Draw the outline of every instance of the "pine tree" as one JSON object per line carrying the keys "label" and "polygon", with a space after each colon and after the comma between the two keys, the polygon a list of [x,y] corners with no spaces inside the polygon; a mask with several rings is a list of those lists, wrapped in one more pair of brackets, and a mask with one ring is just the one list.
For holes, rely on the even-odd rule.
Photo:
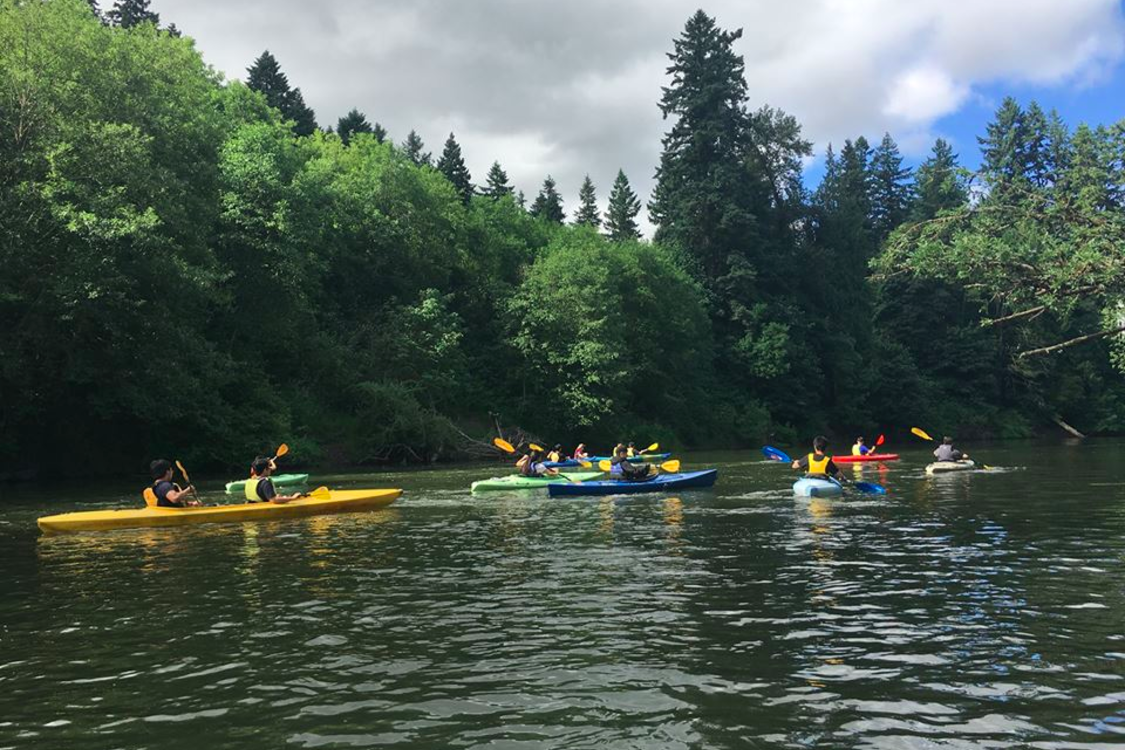
{"label": "pine tree", "polygon": [[474,191],[471,181],[471,176],[463,159],[460,147],[456,141],[453,133],[451,132],[445,143],[442,154],[437,165],[437,169],[442,172],[453,185],[466,205],[469,203]]}
{"label": "pine tree", "polygon": [[103,17],[100,9],[98,0],[87,0],[93,13],[96,18],[105,22]]}
{"label": "pine tree", "polygon": [[527,204],[526,197],[524,191],[519,190],[516,196],[516,201],[519,206],[526,209]]}
{"label": "pine tree", "polygon": [[609,199],[605,225],[610,241],[624,241],[637,239],[641,236],[638,225],[635,219],[641,208],[641,203],[633,191],[624,171],[619,169]]}
{"label": "pine tree", "polygon": [[582,225],[600,228],[601,224],[601,217],[596,201],[596,191],[591,179],[587,173],[580,188],[579,195],[579,207],[575,214],[574,225]]}
{"label": "pine tree", "polygon": [[986,137],[977,137],[982,149],[982,169],[996,197],[1003,198],[1014,192],[1026,189],[1028,168],[1027,137],[1023,112],[1018,103],[1011,97],[1005,97],[993,121],[986,126]]}
{"label": "pine tree", "polygon": [[367,119],[364,114],[354,107],[352,110],[338,120],[336,131],[344,145],[348,145],[353,134],[358,133],[372,133],[373,129],[371,124]]}
{"label": "pine tree", "polygon": [[664,88],[660,106],[664,117],[676,120],[663,139],[663,148],[650,210],[657,227],[655,239],[678,246],[693,255],[704,278],[712,283],[728,272],[728,257],[759,246],[754,213],[755,177],[745,162],[749,124],[745,108],[747,94],[743,60],[733,49],[734,42],[741,37],[741,29],[730,33],[717,27],[715,21],[700,10],[689,19],[680,38],[674,41],[674,52],[669,55],[672,84]]}
{"label": "pine tree", "polygon": [[291,89],[287,77],[281,70],[279,63],[267,49],[259,56],[248,70],[247,84],[250,88],[263,94],[271,107],[279,110],[286,119],[294,122],[293,130],[296,134],[304,136],[311,135],[316,129],[315,114],[305,103],[299,88]]}
{"label": "pine tree", "polygon": [[934,144],[931,156],[922,163],[916,171],[913,191],[916,197],[910,216],[912,221],[923,221],[936,217],[940,212],[960,207],[968,201],[968,192],[958,170],[957,158],[948,142],[939,138]]}
{"label": "pine tree", "polygon": [[421,137],[412,129],[402,144],[402,148],[407,157],[417,166],[430,165],[432,161],[431,153],[423,152],[424,144]]}
{"label": "pine tree", "polygon": [[106,13],[106,18],[113,25],[123,28],[131,28],[147,21],[159,26],[159,14],[149,10],[150,0],[117,0],[112,9]]}
{"label": "pine tree", "polygon": [[870,163],[871,195],[871,219],[876,241],[880,243],[897,227],[905,221],[910,211],[912,196],[912,189],[909,182],[911,170],[902,166],[903,159],[895,141],[887,132],[879,145],[873,152]]}
{"label": "pine tree", "polygon": [[513,190],[508,181],[508,177],[498,161],[493,163],[488,173],[486,180],[486,185],[483,194],[495,200],[500,198],[505,195],[511,195]]}
{"label": "pine tree", "polygon": [[540,192],[533,203],[529,211],[532,216],[542,218],[554,223],[561,224],[565,221],[565,213],[563,209],[561,197],[557,191],[554,179],[549,174],[544,182]]}
{"label": "pine tree", "polygon": [[388,133],[384,126],[377,122],[374,126],[373,133],[377,142],[381,144],[386,141]]}

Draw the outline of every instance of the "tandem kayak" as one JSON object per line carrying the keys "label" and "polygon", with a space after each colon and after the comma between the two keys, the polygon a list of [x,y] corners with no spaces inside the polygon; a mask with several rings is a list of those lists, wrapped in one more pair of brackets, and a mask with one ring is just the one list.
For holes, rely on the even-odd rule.
{"label": "tandem kayak", "polygon": [[[664,461],[672,457],[672,453],[661,453],[659,454],[646,454],[633,456],[626,460],[633,463]],[[614,458],[611,456],[594,456],[587,460],[596,463],[603,460],[610,461]]]}
{"label": "tandem kayak", "polygon": [[266,503],[247,503],[204,507],[174,508],[151,507],[130,509],[74,512],[43,517],[38,519],[39,528],[46,533],[58,533],[175,526],[211,523],[234,523],[254,521],[266,521],[283,518],[373,510],[388,506],[403,493],[401,489],[360,489],[356,490],[331,490],[328,498],[303,498],[282,504]]}
{"label": "tandem kayak", "polygon": [[805,477],[796,481],[793,485],[793,491],[795,495],[802,497],[829,497],[842,495],[843,491],[842,485],[838,482],[833,480],[809,477]]}
{"label": "tandem kayak", "polygon": [[673,490],[712,487],[717,479],[717,469],[692,472],[662,474],[648,480],[640,481],[608,480],[577,483],[554,483],[547,486],[550,497],[632,494]]}
{"label": "tandem kayak", "polygon": [[932,463],[926,466],[925,470],[927,474],[947,473],[952,472],[973,470],[976,466],[975,462],[971,460],[963,460],[959,461],[940,461]]}
{"label": "tandem kayak", "polygon": [[869,454],[862,456],[847,455],[845,456],[834,456],[833,461],[838,464],[868,462],[891,461],[899,460],[899,454]]}
{"label": "tandem kayak", "polygon": [[[307,482],[309,476],[306,472],[305,474],[281,474],[270,477],[275,487],[302,484]],[[226,492],[229,494],[240,492],[244,489],[247,480],[240,480],[225,484]]]}
{"label": "tandem kayak", "polygon": [[589,471],[587,472],[574,472],[563,475],[548,477],[527,477],[520,475],[514,475],[477,481],[472,483],[471,492],[527,490],[541,489],[555,483],[564,483],[596,479],[603,474],[599,471]]}

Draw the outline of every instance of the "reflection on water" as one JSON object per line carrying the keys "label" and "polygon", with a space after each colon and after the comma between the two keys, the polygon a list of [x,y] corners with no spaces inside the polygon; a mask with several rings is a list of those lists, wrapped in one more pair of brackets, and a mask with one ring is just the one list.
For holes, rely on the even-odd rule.
{"label": "reflection on water", "polygon": [[716,490],[636,497],[553,500],[534,492],[472,498],[467,484],[491,469],[412,473],[396,479],[411,491],[387,511],[250,524],[39,537],[33,519],[50,507],[38,498],[11,501],[0,528],[0,684],[9,710],[0,713],[0,747],[265,747],[736,748],[1125,748],[1124,515],[1117,479],[1125,442],[1077,446],[993,448],[987,460],[1015,469],[927,478],[924,453],[851,471],[889,487],[888,496],[794,499],[785,467],[728,455]]}

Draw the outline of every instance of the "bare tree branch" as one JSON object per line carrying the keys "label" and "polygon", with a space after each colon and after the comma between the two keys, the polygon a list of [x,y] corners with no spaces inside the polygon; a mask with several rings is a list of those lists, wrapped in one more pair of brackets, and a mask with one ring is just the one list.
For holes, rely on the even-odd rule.
{"label": "bare tree branch", "polygon": [[1093,340],[1106,337],[1111,336],[1125,332],[1125,324],[1120,327],[1078,337],[1049,346],[1022,352],[1019,355],[1020,358],[1048,354],[1058,350],[1066,348]]}

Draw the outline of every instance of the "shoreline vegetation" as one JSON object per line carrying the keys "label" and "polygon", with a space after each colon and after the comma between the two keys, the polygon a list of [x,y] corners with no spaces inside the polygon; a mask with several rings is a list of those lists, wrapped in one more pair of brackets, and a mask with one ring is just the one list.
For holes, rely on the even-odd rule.
{"label": "shoreline vegetation", "polygon": [[617,175],[605,214],[598,211],[598,187],[587,177],[577,207],[565,206],[549,174],[533,199],[512,188],[499,153],[484,180],[470,174],[454,133],[435,158],[415,131],[394,135],[356,108],[330,126],[320,122],[269,52],[250,62],[248,83],[221,80],[185,35],[149,11],[147,0],[120,0],[104,15],[88,0],[0,1],[0,403],[0,478],[45,473],[134,473],[155,455],[174,455],[209,473],[241,465],[282,439],[305,466],[357,467],[479,457],[498,429],[551,443],[613,445],[623,436],[680,447],[715,448],[801,443],[821,431],[850,439],[921,422],[967,438],[1025,437],[1045,433],[1122,434],[1125,424],[1125,124],[1071,124],[1033,103],[1005,99],[980,138],[981,169],[971,174],[942,139],[916,170],[908,169],[891,134],[828,145],[822,182],[805,186],[801,164],[814,153],[795,118],[756,100],[734,47],[739,35],[699,10],[671,43],[666,88],[652,93],[668,124],[648,211],[656,228],[651,242],[637,232],[641,203],[618,165],[596,165]]}

